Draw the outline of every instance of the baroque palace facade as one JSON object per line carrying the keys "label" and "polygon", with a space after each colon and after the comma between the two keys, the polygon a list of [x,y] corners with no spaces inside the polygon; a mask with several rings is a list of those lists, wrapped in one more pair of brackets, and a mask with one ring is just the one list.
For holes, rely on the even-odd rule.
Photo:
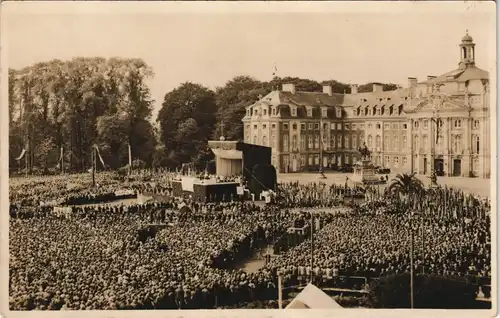
{"label": "baroque palace facade", "polygon": [[475,66],[475,44],[467,33],[459,46],[461,58],[458,68],[439,76],[428,76],[425,81],[418,82],[416,78],[408,78],[408,87],[384,92],[381,85],[373,84],[373,92],[357,93],[358,85],[351,85],[351,94],[335,94],[330,86],[324,86],[322,93],[296,91],[294,84],[284,84],[281,90],[275,90],[248,107],[243,121],[245,142],[272,147],[272,163],[280,173],[301,171],[308,167],[328,167],[334,165],[340,166],[354,164],[358,158],[358,148],[365,144],[371,152],[371,160],[374,165],[388,168],[397,172],[413,172],[430,175],[433,161],[438,175],[490,178],[490,93],[488,72]]}

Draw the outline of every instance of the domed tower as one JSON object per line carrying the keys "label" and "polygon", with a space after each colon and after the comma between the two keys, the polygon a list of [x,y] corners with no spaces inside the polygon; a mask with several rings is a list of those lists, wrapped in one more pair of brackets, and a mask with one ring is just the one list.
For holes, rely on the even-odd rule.
{"label": "domed tower", "polygon": [[461,55],[461,60],[459,64],[459,69],[464,69],[470,66],[474,66],[475,64],[475,45],[473,42],[473,38],[469,35],[467,31],[465,36],[462,39],[462,41],[460,45]]}

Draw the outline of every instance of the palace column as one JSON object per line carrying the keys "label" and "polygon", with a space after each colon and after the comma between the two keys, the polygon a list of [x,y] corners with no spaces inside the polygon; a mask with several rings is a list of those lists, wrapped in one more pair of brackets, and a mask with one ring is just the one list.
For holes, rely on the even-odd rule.
{"label": "palace column", "polygon": [[451,124],[452,120],[449,116],[445,121],[446,124],[445,129],[446,133],[445,150],[444,162],[445,168],[445,175],[449,177],[452,173],[451,152],[452,154],[451,147],[452,138],[451,131]]}
{"label": "palace column", "polygon": [[472,124],[470,116],[466,118],[465,119],[465,133],[464,131],[465,136],[464,141],[465,139],[465,146],[463,158],[464,158],[463,163],[463,169],[461,172],[462,176],[464,176],[468,177],[471,170],[471,133],[472,129],[471,128],[471,124]]}

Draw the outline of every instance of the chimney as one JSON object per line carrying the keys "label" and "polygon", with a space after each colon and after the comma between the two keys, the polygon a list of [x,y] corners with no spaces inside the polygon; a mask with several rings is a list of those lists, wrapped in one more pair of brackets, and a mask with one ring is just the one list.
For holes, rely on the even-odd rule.
{"label": "chimney", "polygon": [[290,83],[288,84],[283,84],[282,87],[282,91],[288,92],[292,92],[290,93],[295,94],[296,90],[295,88],[295,84]]}
{"label": "chimney", "polygon": [[436,76],[428,75],[427,78],[427,80],[431,80],[435,78],[436,78]]}
{"label": "chimney", "polygon": [[329,94],[327,95],[332,96],[332,87],[329,85],[323,85],[323,93],[325,94]]}
{"label": "chimney", "polygon": [[382,92],[383,90],[383,85],[377,83],[373,83],[373,92]]}
{"label": "chimney", "polygon": [[351,90],[351,94],[357,94],[358,92],[358,84],[351,84],[350,86]]}
{"label": "chimney", "polygon": [[408,86],[409,88],[417,86],[417,78],[412,77],[408,77]]}

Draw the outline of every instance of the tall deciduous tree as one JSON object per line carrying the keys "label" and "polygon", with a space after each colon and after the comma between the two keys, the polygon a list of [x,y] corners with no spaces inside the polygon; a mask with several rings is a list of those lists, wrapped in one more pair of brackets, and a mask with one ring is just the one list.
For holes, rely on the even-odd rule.
{"label": "tall deciduous tree", "polygon": [[[127,163],[128,144],[130,143],[134,157],[151,164],[155,142],[150,122],[152,102],[148,88],[145,84],[146,79],[153,76],[152,70],[140,59],[108,59],[98,58],[76,58],[70,61],[55,60],[36,64],[20,70],[9,70],[9,103],[10,133],[11,164],[15,164],[14,158],[24,148],[28,149],[28,165],[30,169],[37,167],[47,169],[58,164],[61,146],[65,152],[64,160],[66,169],[82,171],[91,166],[90,157],[92,146],[97,144],[111,167],[119,167]],[[117,136],[123,137],[119,141]]]}
{"label": "tall deciduous tree", "polygon": [[166,94],[160,111],[158,115],[158,120],[161,132],[161,140],[164,146],[164,150],[167,155],[166,161],[168,166],[172,167],[176,167],[183,163],[188,163],[192,162],[198,164],[207,159],[207,142],[214,129],[216,120],[216,101],[214,92],[200,85],[191,83],[184,83],[179,87]]}

